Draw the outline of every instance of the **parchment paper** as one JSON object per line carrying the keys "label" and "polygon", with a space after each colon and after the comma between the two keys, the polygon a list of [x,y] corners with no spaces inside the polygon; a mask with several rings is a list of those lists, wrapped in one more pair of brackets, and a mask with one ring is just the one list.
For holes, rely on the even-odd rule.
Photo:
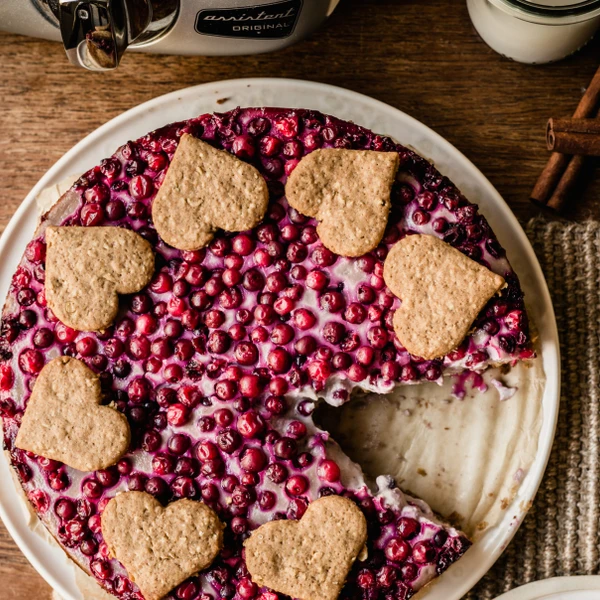
{"label": "parchment paper", "polygon": [[[382,474],[390,474],[404,491],[426,501],[435,511],[475,539],[487,528],[497,523],[510,503],[536,455],[542,419],[541,401],[545,380],[541,361],[540,357],[527,365],[522,362],[505,373],[500,369],[491,369],[483,375],[487,391],[471,387],[463,400],[452,396],[453,380],[448,378],[441,387],[434,383],[400,387],[388,395],[369,394],[353,400],[339,409],[323,405],[317,415],[317,422],[330,433],[348,455],[362,466],[369,482]],[[515,394],[501,401],[498,385],[505,396]]]}

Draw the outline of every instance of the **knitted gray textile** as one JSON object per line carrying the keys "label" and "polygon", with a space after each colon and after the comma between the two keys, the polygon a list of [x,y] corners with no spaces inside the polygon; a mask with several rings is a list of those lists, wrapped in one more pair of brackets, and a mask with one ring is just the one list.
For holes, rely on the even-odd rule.
{"label": "knitted gray textile", "polygon": [[489,600],[515,587],[537,580],[557,576],[598,574],[600,555],[600,393],[599,385],[600,355],[600,223],[593,220],[579,225],[535,219],[528,223],[526,231],[544,271],[555,308],[560,340],[562,364],[562,389],[557,432],[547,470],[532,508],[511,544],[490,571],[463,600]]}

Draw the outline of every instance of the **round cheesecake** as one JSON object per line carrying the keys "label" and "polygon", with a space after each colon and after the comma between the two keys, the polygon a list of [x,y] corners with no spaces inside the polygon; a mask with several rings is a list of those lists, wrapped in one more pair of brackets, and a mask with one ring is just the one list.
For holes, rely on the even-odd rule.
{"label": "round cheesecake", "polygon": [[[391,478],[379,477],[376,490],[369,489],[360,471],[312,420],[313,409],[320,400],[338,406],[349,400],[353,390],[388,392],[395,386],[430,381],[533,357],[520,283],[487,221],[451,182],[415,152],[382,135],[316,111],[248,107],[168,125],[124,146],[82,176],[44,217],[14,276],[3,314],[0,343],[0,411],[3,420],[5,448],[32,507],[66,552],[108,592],[124,600],[144,598],[135,583],[104,541],[101,515],[111,498],[130,490],[148,493],[165,506],[180,499],[199,500],[215,511],[224,526],[222,550],[210,566],[172,589],[168,597],[183,600],[230,598],[272,600],[287,597],[254,582],[246,566],[244,542],[261,524],[280,519],[301,519],[312,501],[335,494],[354,501],[367,520],[367,548],[354,563],[339,597],[358,599],[407,599],[460,558],[470,545],[466,536],[435,516],[423,502],[405,495]],[[392,317],[402,303],[386,285],[383,266],[391,247],[412,233],[435,236],[507,282],[478,315],[463,342],[446,355],[428,360],[410,354],[397,338]],[[189,134],[254,166],[266,182],[269,198],[265,217],[252,230],[230,233],[221,230],[200,250],[179,250],[163,242],[153,225],[152,205],[183,135]],[[62,323],[49,308],[45,293],[47,226],[118,227],[134,231],[152,246],[156,265],[150,282],[141,292],[121,296],[113,325],[96,332],[80,332]],[[391,209],[383,238],[375,249],[359,257],[338,256],[321,242],[316,221],[291,208],[285,197],[286,182],[303,157],[316,150],[329,148],[398,153],[399,164],[391,194]],[[46,364],[60,356],[78,359],[99,377],[103,403],[125,415],[132,435],[127,452],[114,466],[87,473],[17,447],[15,441],[36,380]]]}

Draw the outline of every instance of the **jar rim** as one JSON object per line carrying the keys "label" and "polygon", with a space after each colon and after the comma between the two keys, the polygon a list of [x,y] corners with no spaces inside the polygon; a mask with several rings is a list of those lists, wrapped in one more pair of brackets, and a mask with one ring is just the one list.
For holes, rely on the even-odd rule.
{"label": "jar rim", "polygon": [[522,20],[538,24],[549,25],[564,25],[582,22],[600,16],[600,0],[546,0],[542,5],[539,0],[490,0],[488,1],[500,9]]}

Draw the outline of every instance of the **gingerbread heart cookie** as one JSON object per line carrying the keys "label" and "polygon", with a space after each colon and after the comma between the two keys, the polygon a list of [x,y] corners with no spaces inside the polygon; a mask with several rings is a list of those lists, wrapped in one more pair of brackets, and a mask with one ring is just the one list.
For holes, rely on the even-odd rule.
{"label": "gingerbread heart cookie", "polygon": [[338,597],[353,563],[359,555],[367,540],[367,527],[365,517],[351,500],[338,496],[326,496],[312,503],[300,521],[286,520],[271,521],[256,529],[245,543],[246,561],[247,567],[255,583],[300,600],[334,600]]}
{"label": "gingerbread heart cookie", "polygon": [[93,471],[114,465],[128,450],[130,439],[130,429],[125,416],[109,406],[101,406],[101,389],[98,377],[82,362],[73,358],[63,356],[54,359],[43,368],[36,381],[25,411],[15,444],[18,448],[35,453],[40,456],[62,462],[80,471]]}
{"label": "gingerbread heart cookie", "polygon": [[151,245],[137,233],[127,229],[115,227],[74,227],[48,227],[46,231],[47,248],[45,293],[48,305],[56,316],[66,325],[80,331],[100,331],[108,327],[117,315],[119,303],[118,294],[135,293],[149,283],[154,271],[154,255]]}
{"label": "gingerbread heart cookie", "polygon": [[101,517],[102,534],[111,554],[122,563],[132,580],[137,584],[146,600],[158,600],[190,576],[208,567],[219,553],[223,545],[223,526],[214,511],[203,503],[185,499],[179,500],[164,507],[152,496],[144,492],[126,492],[118,495],[109,501]]}
{"label": "gingerbread heart cookie", "polygon": [[267,209],[269,196],[265,180],[255,168],[225,151],[216,149],[209,144],[188,134],[183,134],[163,182],[152,205],[152,217],[157,231],[165,242],[181,250],[196,250],[208,245],[218,228],[229,232],[242,231],[255,227],[263,218]]}
{"label": "gingerbread heart cookie", "polygon": [[289,204],[301,213],[321,221],[316,229],[324,245],[335,254],[351,257],[360,256],[376,248],[382,239],[386,228],[391,205],[390,192],[399,164],[399,158],[397,152],[384,152],[337,149],[318,149],[303,157],[287,180],[285,191]]}
{"label": "gingerbread heart cookie", "polygon": [[395,333],[402,344],[411,354],[427,359],[443,357],[458,346],[468,333],[473,322],[486,304],[505,284],[504,278],[469,258],[456,249],[434,236],[418,234],[407,236],[395,244],[389,252],[384,265],[384,278],[388,287],[403,302],[396,311],[393,320]]}

